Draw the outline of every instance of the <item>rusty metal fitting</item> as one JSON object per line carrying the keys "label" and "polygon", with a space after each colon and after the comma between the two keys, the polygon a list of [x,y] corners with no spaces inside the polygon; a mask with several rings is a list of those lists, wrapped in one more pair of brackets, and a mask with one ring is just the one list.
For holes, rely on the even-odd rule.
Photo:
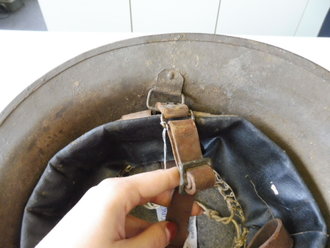
{"label": "rusty metal fitting", "polygon": [[186,193],[192,195],[201,190],[214,186],[216,179],[215,175],[211,166],[211,160],[208,158],[204,158],[202,159],[193,161],[185,163],[179,166],[180,178],[179,193]]}
{"label": "rusty metal fitting", "polygon": [[216,182],[216,178],[212,168],[208,165],[203,165],[187,170],[186,177],[187,183],[185,187],[185,192],[188,194],[193,195],[199,191],[209,188],[210,188],[214,186]]}
{"label": "rusty metal fitting", "polygon": [[[169,95],[167,94],[157,90],[156,88],[151,88],[148,92],[147,96],[146,103],[147,108],[154,111],[158,111],[156,107],[151,105],[150,103],[151,101],[152,93],[154,92],[161,93],[165,95]],[[181,104],[184,104],[185,102],[185,98],[184,94],[182,94],[180,95],[181,99]]]}

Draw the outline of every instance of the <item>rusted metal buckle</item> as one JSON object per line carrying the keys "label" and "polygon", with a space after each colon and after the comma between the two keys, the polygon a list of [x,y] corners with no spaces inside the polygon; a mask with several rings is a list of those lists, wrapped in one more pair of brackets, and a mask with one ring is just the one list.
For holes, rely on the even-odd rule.
{"label": "rusted metal buckle", "polygon": [[190,185],[187,175],[187,170],[197,167],[205,165],[211,166],[212,164],[211,159],[209,158],[201,158],[203,159],[188,162],[186,163],[179,164],[180,182],[179,189],[179,193],[182,194],[186,192],[187,185],[189,188],[189,183]]}
{"label": "rusted metal buckle", "polygon": [[[148,109],[155,111],[157,111],[157,108],[155,106],[151,106],[150,101],[151,103],[151,97],[153,92],[162,93],[162,94],[170,96],[170,95],[163,92],[159,91],[154,88],[151,88],[148,93],[147,96],[146,105]],[[184,94],[179,95],[181,96],[181,104],[184,104],[185,102],[185,98]]]}
{"label": "rusted metal buckle", "polygon": [[[165,69],[160,72],[157,77],[155,84],[149,91],[147,96],[146,105],[150,110],[156,110],[156,108],[150,104],[151,100],[152,93],[155,92],[163,94],[164,96],[181,97],[181,103],[184,104],[185,102],[185,97],[182,93],[184,81],[184,77],[182,76],[180,72],[172,68],[173,69]],[[158,101],[161,102],[165,102],[163,101]]]}

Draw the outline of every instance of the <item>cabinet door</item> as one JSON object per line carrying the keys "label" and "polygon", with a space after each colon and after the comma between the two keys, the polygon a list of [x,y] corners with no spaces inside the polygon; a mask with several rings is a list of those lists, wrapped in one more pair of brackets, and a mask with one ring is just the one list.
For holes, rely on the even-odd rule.
{"label": "cabinet door", "polygon": [[219,0],[131,0],[132,6],[133,28],[134,32],[151,32],[156,33],[179,32],[195,32],[214,33],[215,31],[216,22]]}
{"label": "cabinet door", "polygon": [[129,1],[111,0],[56,0],[39,0],[39,2],[47,27],[49,31],[98,31],[121,32],[130,32],[130,22]]}
{"label": "cabinet door", "polygon": [[217,33],[220,34],[247,35],[288,35],[290,36],[295,34],[308,2],[308,0],[231,0],[222,0],[220,10],[217,28]]}
{"label": "cabinet door", "polygon": [[296,33],[297,36],[318,36],[320,30],[324,20],[330,7],[330,0],[310,0],[308,3],[301,21]]}

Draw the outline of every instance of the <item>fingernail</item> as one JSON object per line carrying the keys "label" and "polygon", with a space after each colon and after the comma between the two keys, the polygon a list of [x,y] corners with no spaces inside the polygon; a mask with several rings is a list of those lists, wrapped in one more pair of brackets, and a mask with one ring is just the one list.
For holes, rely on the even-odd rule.
{"label": "fingernail", "polygon": [[168,240],[171,241],[175,238],[177,232],[177,228],[176,224],[172,222],[168,222],[166,225],[166,229],[168,236]]}

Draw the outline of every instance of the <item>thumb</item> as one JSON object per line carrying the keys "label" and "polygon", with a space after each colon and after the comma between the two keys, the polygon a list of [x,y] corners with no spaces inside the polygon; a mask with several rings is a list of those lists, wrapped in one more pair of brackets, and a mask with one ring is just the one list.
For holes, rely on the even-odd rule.
{"label": "thumb", "polygon": [[123,246],[119,247],[132,248],[165,248],[174,237],[175,237],[177,229],[176,225],[174,223],[165,221],[163,222],[158,222],[152,225],[143,231],[143,232],[136,236],[129,239],[123,240],[119,242],[123,242]]}

